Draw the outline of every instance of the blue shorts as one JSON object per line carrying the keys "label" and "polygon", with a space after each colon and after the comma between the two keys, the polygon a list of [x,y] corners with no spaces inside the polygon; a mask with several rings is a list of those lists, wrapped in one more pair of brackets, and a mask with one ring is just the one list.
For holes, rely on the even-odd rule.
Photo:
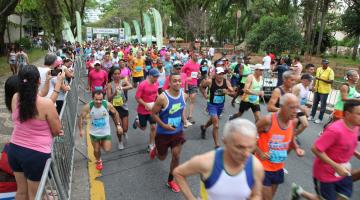
{"label": "blue shorts", "polygon": [[238,87],[240,84],[240,78],[235,77],[231,77],[231,79],[230,79],[232,87]]}
{"label": "blue shorts", "polygon": [[207,103],[207,108],[209,115],[213,117],[218,116],[216,117],[220,116],[223,111],[224,105],[225,104],[218,104],[220,105],[215,104]]}
{"label": "blue shorts", "polygon": [[27,148],[19,146],[15,144],[10,143],[9,147],[8,156],[8,161],[10,166],[14,172],[23,172],[25,177],[30,180],[33,181],[40,181],[45,167],[46,161],[51,157],[51,153],[44,153]]}
{"label": "blue shorts", "polygon": [[353,189],[353,182],[351,177],[349,176],[348,176],[336,182],[328,183],[321,182],[314,178],[313,181],[314,181],[315,189],[316,193],[323,199],[330,200],[338,200],[337,196],[340,196],[347,199],[350,199],[352,195]]}
{"label": "blue shorts", "polygon": [[284,173],[283,169],[281,169],[277,171],[265,171],[265,176],[263,181],[263,185],[265,186],[269,186],[281,184],[284,182]]}

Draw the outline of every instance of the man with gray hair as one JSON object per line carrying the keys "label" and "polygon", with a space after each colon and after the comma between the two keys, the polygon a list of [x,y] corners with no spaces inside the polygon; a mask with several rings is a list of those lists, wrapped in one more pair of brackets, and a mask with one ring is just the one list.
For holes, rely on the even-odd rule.
{"label": "man with gray hair", "polygon": [[288,93],[280,97],[280,107],[278,111],[270,114],[261,118],[256,124],[259,135],[257,143],[257,147],[254,154],[260,159],[265,171],[265,177],[263,183],[263,200],[271,200],[275,195],[278,185],[284,183],[284,169],[288,151],[292,149],[295,149],[297,156],[304,156],[304,151],[297,144],[294,138],[294,130],[297,124],[297,110],[300,105],[297,97],[294,94]]}
{"label": "man with gray hair", "polygon": [[225,124],[222,140],[224,144],[224,148],[219,148],[201,155],[194,156],[193,158],[176,168],[173,173],[175,178],[187,200],[192,200],[196,199],[191,190],[185,178],[199,173],[201,177],[201,186],[200,193],[201,199],[238,199],[242,200],[249,199],[261,199],[262,195],[261,191],[264,174],[263,167],[259,161],[252,153],[256,146],[257,131],[255,125],[247,119],[235,119]]}

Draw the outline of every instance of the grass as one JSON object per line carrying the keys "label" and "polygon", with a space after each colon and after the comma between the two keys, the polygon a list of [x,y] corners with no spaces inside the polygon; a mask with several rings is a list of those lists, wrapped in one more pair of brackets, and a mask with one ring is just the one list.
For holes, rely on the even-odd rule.
{"label": "grass", "polygon": [[338,64],[336,65],[350,66],[354,66],[354,67],[359,65],[360,63],[359,59],[353,60],[351,58],[343,57],[339,57],[341,56],[334,58],[329,58],[330,63],[332,62]]}
{"label": "grass", "polygon": [[[32,63],[45,56],[45,55],[47,51],[48,50],[44,50],[35,48],[27,52],[29,59],[30,63]],[[10,67],[8,63],[7,56],[1,56],[0,59],[0,76],[3,76],[9,73],[11,73]]]}

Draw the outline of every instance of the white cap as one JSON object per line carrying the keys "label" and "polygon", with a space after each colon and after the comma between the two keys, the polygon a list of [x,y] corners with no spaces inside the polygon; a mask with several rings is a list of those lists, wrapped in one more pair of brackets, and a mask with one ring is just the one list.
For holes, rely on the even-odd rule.
{"label": "white cap", "polygon": [[96,60],[93,65],[95,66],[96,64],[100,64],[101,66],[101,62],[98,60]]}
{"label": "white cap", "polygon": [[258,69],[263,70],[266,68],[261,64],[256,64],[254,67],[254,69]]}
{"label": "white cap", "polygon": [[216,74],[218,74],[225,73],[224,69],[222,68],[224,67],[216,67]]}

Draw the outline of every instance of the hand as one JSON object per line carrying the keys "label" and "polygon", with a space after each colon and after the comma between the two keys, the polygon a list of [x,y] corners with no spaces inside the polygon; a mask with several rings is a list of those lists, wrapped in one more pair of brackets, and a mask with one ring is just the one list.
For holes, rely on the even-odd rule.
{"label": "hand", "polygon": [[80,137],[82,138],[84,134],[84,131],[82,130],[80,130]]}
{"label": "hand", "polygon": [[68,85],[66,85],[65,88],[64,92],[65,90],[65,92],[70,91],[71,87]]}
{"label": "hand", "polygon": [[337,164],[335,168],[334,168],[336,173],[340,176],[350,176],[351,174],[351,172],[346,168],[340,164]]}
{"label": "hand", "polygon": [[304,150],[300,148],[296,148],[295,151],[298,157],[303,157],[305,155],[305,151]]}
{"label": "hand", "polygon": [[256,153],[258,154],[256,155],[258,155],[260,160],[268,160],[270,157],[269,153],[265,153],[265,152],[260,151]]}
{"label": "hand", "polygon": [[119,135],[123,135],[124,132],[123,131],[122,127],[119,125],[117,125],[117,134]]}
{"label": "hand", "polygon": [[177,129],[172,126],[173,125],[166,124],[163,128],[169,131],[174,131]]}
{"label": "hand", "polygon": [[52,76],[51,75],[51,70],[49,70],[46,75],[46,79],[47,81],[51,80]]}
{"label": "hand", "polygon": [[146,103],[145,108],[147,111],[151,111],[153,109],[148,105]]}
{"label": "hand", "polygon": [[60,130],[58,134],[58,136],[64,136],[64,131],[62,130]]}

